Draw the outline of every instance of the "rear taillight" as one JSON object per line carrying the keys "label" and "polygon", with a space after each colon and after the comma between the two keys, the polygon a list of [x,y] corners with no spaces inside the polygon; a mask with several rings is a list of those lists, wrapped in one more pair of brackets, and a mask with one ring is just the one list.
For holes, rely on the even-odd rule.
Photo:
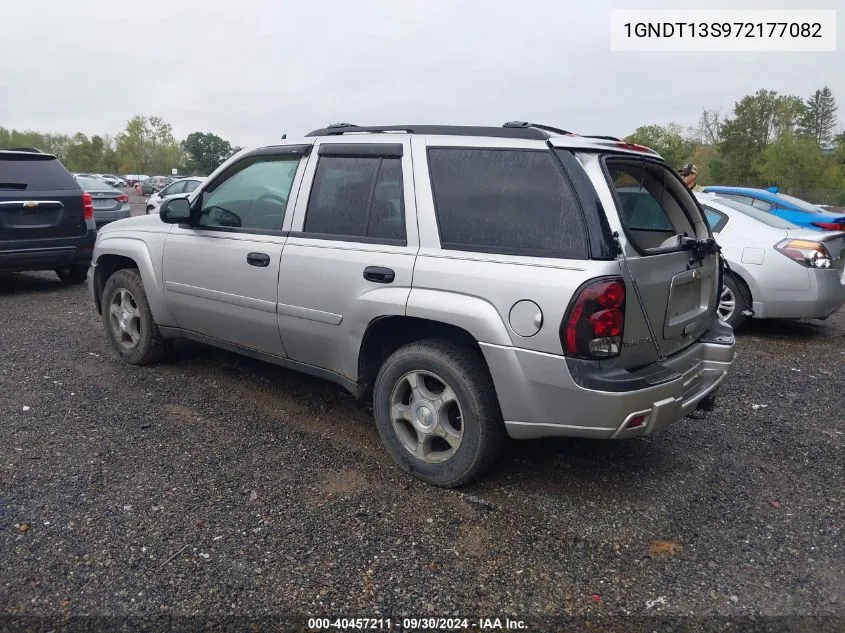
{"label": "rear taillight", "polygon": [[129,196],[125,194],[122,194],[114,197],[115,200],[122,203],[129,202]]}
{"label": "rear taillight", "polygon": [[590,283],[582,288],[571,304],[566,317],[561,324],[560,337],[565,355],[574,357],[592,359],[616,357],[620,352],[624,325],[625,305],[625,286],[622,278],[605,278]]}
{"label": "rear taillight", "polygon": [[93,200],[91,195],[87,192],[83,192],[82,194],[83,216],[85,220],[93,220],[94,216]]}
{"label": "rear taillight", "polygon": [[839,222],[813,222],[812,224],[817,227],[821,228],[825,230],[838,231],[845,231],[845,223]]}
{"label": "rear taillight", "polygon": [[825,269],[830,268],[832,264],[832,259],[830,254],[823,244],[809,240],[795,239],[786,239],[775,245],[775,249],[789,258],[806,267]]}

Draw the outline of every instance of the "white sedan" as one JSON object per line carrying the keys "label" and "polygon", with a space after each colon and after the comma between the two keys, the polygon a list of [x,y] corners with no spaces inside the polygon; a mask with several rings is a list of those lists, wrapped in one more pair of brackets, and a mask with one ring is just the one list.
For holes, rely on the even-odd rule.
{"label": "white sedan", "polygon": [[748,318],[778,318],[791,319],[812,318],[825,319],[845,304],[845,232],[822,232],[803,229],[780,218],[745,204],[706,193],[696,193],[697,197],[731,270],[726,273],[718,311],[721,318],[736,328]]}
{"label": "white sedan", "polygon": [[146,214],[156,214],[162,201],[166,198],[174,195],[192,192],[206,179],[202,177],[189,177],[174,181],[160,191],[151,195],[146,202]]}

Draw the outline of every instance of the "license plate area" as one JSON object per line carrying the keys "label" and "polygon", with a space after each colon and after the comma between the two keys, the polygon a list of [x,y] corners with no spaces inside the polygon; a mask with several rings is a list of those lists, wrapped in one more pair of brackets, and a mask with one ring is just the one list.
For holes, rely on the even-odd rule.
{"label": "license plate area", "polygon": [[93,207],[96,209],[110,209],[115,207],[117,205],[113,199],[93,199]]}
{"label": "license plate area", "polygon": [[668,301],[664,329],[664,338],[669,339],[686,335],[693,335],[697,333],[699,321],[708,312],[713,284],[713,275],[699,268],[695,268],[678,274],[673,277]]}
{"label": "license plate area", "polygon": [[49,210],[35,208],[30,209],[23,209],[0,213],[0,226],[10,229],[23,228],[34,228],[50,226],[55,226],[61,221],[62,211],[57,209]]}

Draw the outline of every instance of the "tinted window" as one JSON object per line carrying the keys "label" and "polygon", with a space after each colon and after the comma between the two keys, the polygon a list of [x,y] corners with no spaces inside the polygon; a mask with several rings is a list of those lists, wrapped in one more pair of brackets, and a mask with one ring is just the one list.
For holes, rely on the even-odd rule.
{"label": "tinted window", "polygon": [[753,199],[752,204],[753,207],[762,211],[768,212],[772,209],[773,205],[763,200],[759,199]]}
{"label": "tinted window", "polygon": [[586,236],[578,202],[556,156],[546,151],[445,148],[432,148],[427,152],[441,242],[444,248],[515,254],[583,258],[587,251]]}
{"label": "tinted window", "polygon": [[716,195],[745,204],[751,206],[754,201],[754,199],[750,197],[737,194],[718,192],[717,190]]}
{"label": "tinted window", "polygon": [[751,217],[769,226],[777,228],[789,229],[798,228],[798,226],[779,217],[762,211],[750,205],[744,204],[731,199],[725,198],[719,194],[718,199],[719,203]]}
{"label": "tinted window", "polygon": [[707,206],[702,206],[705,213],[705,217],[713,233],[719,233],[724,227],[728,220],[727,216],[712,208]]}
{"label": "tinted window", "polygon": [[224,180],[203,193],[200,226],[213,227],[226,227],[262,230],[281,230],[290,191],[299,162],[298,158],[285,157],[284,159],[260,158],[246,159],[236,164]]}
{"label": "tinted window", "polygon": [[304,232],[308,233],[349,237],[363,237],[392,240],[404,240],[405,236],[402,174],[400,159],[375,157],[338,157],[326,156],[319,159],[305,217]]}
{"label": "tinted window", "polygon": [[188,193],[192,192],[200,185],[199,181],[192,180],[188,181],[185,181],[184,186],[184,193]]}
{"label": "tinted window", "polygon": [[821,209],[803,200],[781,193],[777,193],[775,197],[785,200],[801,210],[808,213],[815,214],[819,214],[826,213]]}
{"label": "tinted window", "polygon": [[0,189],[31,190],[60,190],[79,189],[80,187],[70,173],[55,159],[34,158],[30,156],[13,157],[0,155]]}
{"label": "tinted window", "polygon": [[673,227],[660,203],[646,190],[630,187],[617,187],[617,191],[621,204],[623,216],[629,229],[636,230],[673,231]]}

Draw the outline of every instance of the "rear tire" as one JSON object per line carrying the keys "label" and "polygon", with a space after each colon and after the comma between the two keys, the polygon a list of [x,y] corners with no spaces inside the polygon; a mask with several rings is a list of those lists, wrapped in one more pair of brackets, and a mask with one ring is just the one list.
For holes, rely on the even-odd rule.
{"label": "rear tire", "polygon": [[734,275],[727,273],[724,276],[724,284],[720,295],[719,304],[717,312],[720,319],[733,327],[731,328],[737,329],[746,321],[747,317],[744,313],[751,307],[751,300],[743,282],[739,281]]}
{"label": "rear tire", "polygon": [[56,269],[55,272],[59,279],[64,283],[70,285],[85,283],[87,279],[88,267],[87,265],[76,265],[68,268]]}
{"label": "rear tire", "polygon": [[449,488],[461,486],[485,473],[499,458],[506,440],[506,433],[495,389],[484,359],[478,351],[443,340],[425,340],[404,346],[392,354],[383,364],[376,379],[373,396],[373,412],[381,439],[394,461],[406,472],[428,483]]}
{"label": "rear tire", "polygon": [[164,358],[169,349],[169,343],[162,336],[151,312],[139,272],[134,269],[123,269],[116,272],[109,277],[103,289],[101,313],[107,337],[120,358],[129,364],[144,365],[156,362]]}

